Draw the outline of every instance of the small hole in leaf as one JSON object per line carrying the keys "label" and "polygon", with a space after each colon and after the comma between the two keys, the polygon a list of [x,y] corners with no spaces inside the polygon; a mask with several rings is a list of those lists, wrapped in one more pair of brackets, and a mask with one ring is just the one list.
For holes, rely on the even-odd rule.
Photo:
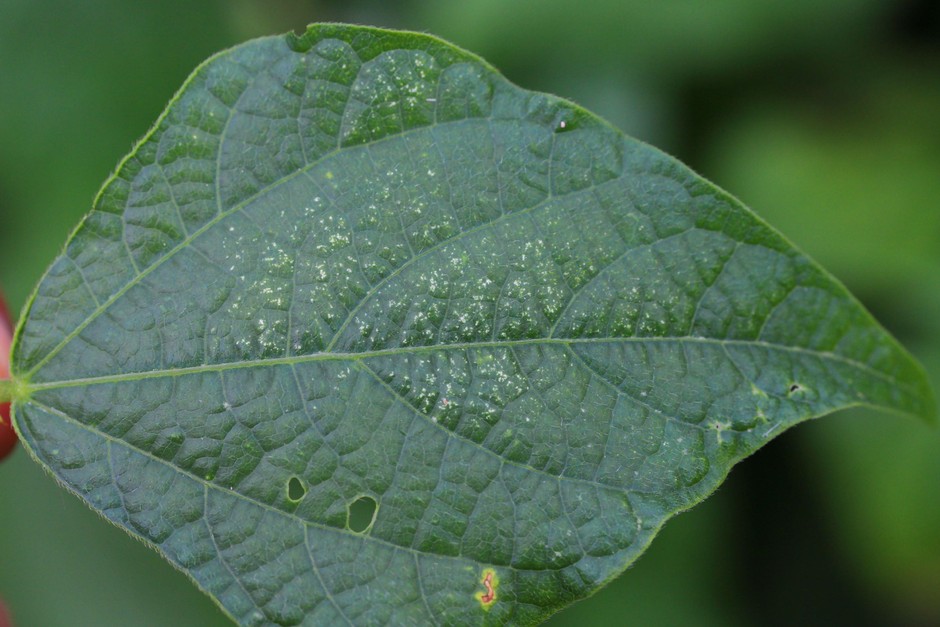
{"label": "small hole in leaf", "polygon": [[362,533],[366,531],[370,528],[374,521],[377,509],[377,502],[372,497],[366,496],[361,496],[348,505],[348,512],[347,527],[352,531],[358,533]]}
{"label": "small hole in leaf", "polygon": [[306,494],[306,488],[299,478],[295,477],[291,477],[287,484],[287,492],[289,500],[293,502],[298,502],[303,499]]}
{"label": "small hole in leaf", "polygon": [[788,391],[791,394],[804,390],[803,389],[801,385],[797,383],[793,383],[789,386]]}

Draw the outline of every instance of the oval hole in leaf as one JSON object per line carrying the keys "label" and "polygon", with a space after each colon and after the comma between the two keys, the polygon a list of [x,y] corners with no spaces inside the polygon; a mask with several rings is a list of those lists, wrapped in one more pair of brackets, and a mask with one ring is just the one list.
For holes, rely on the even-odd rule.
{"label": "oval hole in leaf", "polygon": [[366,495],[361,495],[348,505],[347,522],[347,527],[352,531],[356,533],[364,533],[371,527],[375,519],[377,510],[377,501],[371,497]]}
{"label": "oval hole in leaf", "polygon": [[293,502],[296,503],[302,500],[306,494],[306,488],[299,478],[295,477],[291,477],[287,483],[287,491],[288,499]]}

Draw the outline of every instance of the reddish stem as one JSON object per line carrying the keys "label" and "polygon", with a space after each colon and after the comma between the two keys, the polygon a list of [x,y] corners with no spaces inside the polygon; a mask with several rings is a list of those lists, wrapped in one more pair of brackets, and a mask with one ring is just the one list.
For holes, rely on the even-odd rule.
{"label": "reddish stem", "polygon": [[[10,375],[10,348],[12,340],[13,326],[5,301],[0,294],[0,379],[8,379]],[[0,404],[0,461],[8,456],[16,445],[17,437],[12,425],[10,414],[10,402]],[[0,627],[8,627],[9,623],[4,623],[4,616],[0,612]]]}
{"label": "reddish stem", "polygon": [[0,627],[13,627],[12,619],[8,610],[2,600],[0,600]]}

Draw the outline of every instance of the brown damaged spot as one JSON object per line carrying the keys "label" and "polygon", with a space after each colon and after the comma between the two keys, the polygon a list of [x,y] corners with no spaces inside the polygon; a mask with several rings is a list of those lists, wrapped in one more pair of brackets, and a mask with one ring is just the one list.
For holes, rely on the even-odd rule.
{"label": "brown damaged spot", "polygon": [[483,577],[480,584],[485,588],[485,592],[478,592],[475,596],[487,610],[495,601],[496,597],[496,589],[498,585],[498,580],[494,571],[490,569],[483,570]]}

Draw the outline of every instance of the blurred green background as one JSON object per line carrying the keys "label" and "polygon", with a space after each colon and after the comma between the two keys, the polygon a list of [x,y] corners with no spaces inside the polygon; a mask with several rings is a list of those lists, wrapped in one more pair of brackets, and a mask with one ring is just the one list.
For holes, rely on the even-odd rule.
{"label": "blurred green background", "polygon": [[[98,186],[154,120],[189,72],[211,53],[254,36],[300,29],[311,21],[347,21],[433,32],[483,56],[524,87],[563,95],[589,107],[630,134],[665,149],[732,192],[838,276],[924,363],[940,388],[940,4],[934,0],[658,0],[593,0],[328,1],[236,0],[133,2],[115,0],[0,0],[0,281],[16,311],[91,203]],[[714,497],[671,522],[635,566],[596,596],[555,616],[553,625],[895,625],[940,625],[940,432],[906,418],[851,411],[788,432],[738,467]],[[0,466],[0,591],[19,626],[208,626],[228,624],[211,602],[159,558],[62,491],[21,450]]]}

